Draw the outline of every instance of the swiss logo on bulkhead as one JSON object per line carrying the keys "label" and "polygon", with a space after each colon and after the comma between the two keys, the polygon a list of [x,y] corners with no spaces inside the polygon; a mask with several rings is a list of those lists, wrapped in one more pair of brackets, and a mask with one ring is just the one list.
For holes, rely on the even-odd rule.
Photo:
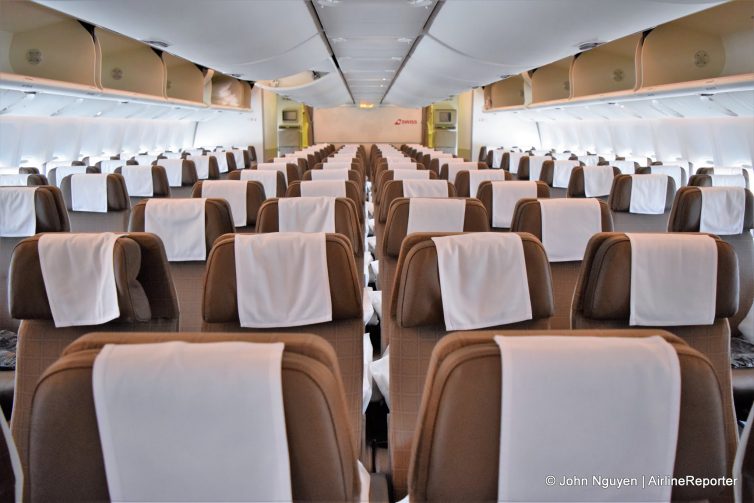
{"label": "swiss logo on bulkhead", "polygon": [[418,124],[418,120],[409,120],[399,118],[395,120],[394,125],[413,125]]}

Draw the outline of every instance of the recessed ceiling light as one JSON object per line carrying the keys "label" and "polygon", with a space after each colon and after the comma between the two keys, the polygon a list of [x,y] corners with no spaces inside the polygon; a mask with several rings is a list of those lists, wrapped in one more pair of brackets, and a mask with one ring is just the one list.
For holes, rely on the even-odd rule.
{"label": "recessed ceiling light", "polygon": [[341,43],[346,42],[346,39],[342,37],[336,37],[331,39],[331,42],[336,43]]}
{"label": "recessed ceiling light", "polygon": [[390,58],[392,59],[390,60],[397,61],[402,61],[403,58],[401,57],[394,56]]}
{"label": "recessed ceiling light", "polygon": [[433,0],[407,0],[410,5],[414,7],[428,7],[433,4]]}
{"label": "recessed ceiling light", "polygon": [[317,0],[317,2],[321,8],[330,6],[334,6],[340,3],[342,1],[340,0]]}
{"label": "recessed ceiling light", "polygon": [[413,39],[405,37],[401,37],[397,39],[397,42],[402,43],[410,43],[414,40]]}

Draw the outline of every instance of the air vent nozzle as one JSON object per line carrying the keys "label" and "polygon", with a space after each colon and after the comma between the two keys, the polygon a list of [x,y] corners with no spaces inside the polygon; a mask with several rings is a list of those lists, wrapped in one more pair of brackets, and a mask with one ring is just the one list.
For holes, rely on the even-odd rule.
{"label": "air vent nozzle", "polygon": [[602,44],[601,42],[594,41],[592,42],[588,42],[582,43],[577,46],[580,51],[584,51],[592,49]]}
{"label": "air vent nozzle", "polygon": [[164,49],[169,47],[170,45],[169,43],[159,40],[142,40],[143,43],[154,46],[159,47]]}

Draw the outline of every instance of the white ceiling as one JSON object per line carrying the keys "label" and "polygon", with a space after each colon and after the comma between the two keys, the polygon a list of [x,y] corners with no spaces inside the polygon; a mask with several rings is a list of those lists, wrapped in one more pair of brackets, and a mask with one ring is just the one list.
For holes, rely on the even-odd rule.
{"label": "white ceiling", "polygon": [[274,90],[313,106],[326,107],[363,101],[413,107],[424,106],[452,95],[577,53],[579,43],[610,41],[719,4],[725,0],[284,0],[140,0],[118,1],[88,0],[34,0],[53,9],[140,40],[159,40],[169,43],[167,51],[210,68],[248,80],[272,80],[314,69],[328,74],[305,85]]}

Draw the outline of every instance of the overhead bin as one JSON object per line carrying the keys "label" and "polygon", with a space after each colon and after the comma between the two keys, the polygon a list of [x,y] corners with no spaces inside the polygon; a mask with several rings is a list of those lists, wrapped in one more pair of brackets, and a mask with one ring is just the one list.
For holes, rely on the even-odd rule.
{"label": "overhead bin", "polygon": [[754,73],[754,54],[750,51],[754,38],[754,24],[752,24],[752,5],[750,0],[738,0],[657,27],[647,35],[642,48],[642,87],[648,87]]}
{"label": "overhead bin", "polygon": [[214,72],[211,77],[211,105],[244,109],[249,109],[250,105],[251,89],[249,84],[233,77],[218,72]]}
{"label": "overhead bin", "polygon": [[3,37],[3,42],[0,46],[0,72],[53,80],[94,88],[96,84],[96,60],[95,45],[91,35],[83,25],[76,20],[29,2],[3,2],[0,17],[0,33]]}
{"label": "overhead bin", "polygon": [[166,94],[168,98],[189,101],[199,103],[203,103],[203,94],[204,76],[202,72],[194,63],[163,51],[162,58],[167,72],[166,89]]}
{"label": "overhead bin", "polygon": [[165,67],[162,60],[152,48],[144,44],[101,28],[97,27],[94,31],[98,56],[101,66],[100,83],[103,88],[164,98],[166,81],[165,74]]}
{"label": "overhead bin", "polygon": [[351,103],[351,99],[347,89],[339,73],[334,71],[304,84],[284,87],[280,87],[278,82],[258,82],[254,84],[263,89],[286,97],[294,101],[300,102],[312,107],[323,108],[328,108],[337,106],[347,103]]}
{"label": "overhead bin", "polygon": [[571,95],[570,70],[574,58],[570,56],[534,70],[531,76],[532,86],[532,103],[535,104],[552,101],[569,99]]}
{"label": "overhead bin", "polygon": [[631,91],[638,87],[637,82],[637,74],[639,70],[642,40],[642,34],[638,33],[611,42],[580,54],[574,59],[571,78],[572,78],[573,98],[577,97],[624,91]]}
{"label": "overhead bin", "polygon": [[518,106],[522,106],[525,104],[524,79],[521,75],[516,75],[492,84],[484,88],[485,94],[485,103],[488,108],[494,108]]}

